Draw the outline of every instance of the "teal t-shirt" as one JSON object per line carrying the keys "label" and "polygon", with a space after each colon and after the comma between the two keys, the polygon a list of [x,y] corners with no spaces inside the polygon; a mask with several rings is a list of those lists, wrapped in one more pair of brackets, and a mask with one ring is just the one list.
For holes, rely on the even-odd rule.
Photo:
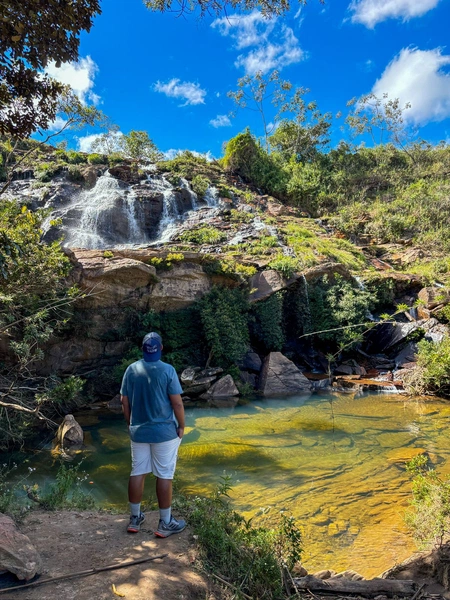
{"label": "teal t-shirt", "polygon": [[159,443],[177,438],[177,424],[169,396],[183,393],[175,370],[172,366],[161,361],[147,362],[142,359],[128,366],[123,378],[120,393],[129,399],[131,413],[130,420],[130,436],[132,441],[143,443]]}

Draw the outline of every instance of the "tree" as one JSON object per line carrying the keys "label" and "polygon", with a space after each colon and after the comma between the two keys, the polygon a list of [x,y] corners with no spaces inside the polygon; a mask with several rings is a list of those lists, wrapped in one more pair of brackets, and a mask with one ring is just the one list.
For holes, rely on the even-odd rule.
{"label": "tree", "polygon": [[[322,114],[318,109],[315,101],[305,102],[304,97],[310,90],[305,88],[297,88],[289,99],[281,105],[277,117],[278,126],[269,139],[271,148],[281,153],[285,161],[289,160],[293,155],[298,162],[308,162],[316,159],[320,151],[329,143],[329,133],[331,125],[331,113]],[[291,118],[280,118],[286,114],[291,114]]]}
{"label": "tree", "polygon": [[288,81],[280,78],[279,72],[275,70],[266,76],[262,71],[255,72],[255,75],[246,75],[238,80],[238,90],[228,92],[227,96],[232,99],[239,108],[247,109],[259,113],[263,123],[263,128],[266,152],[269,150],[269,135],[273,132],[275,125],[271,125],[267,124],[266,107],[268,100],[275,106],[278,107],[285,103],[289,92],[292,88],[292,84]]}
{"label": "tree", "polygon": [[[144,0],[145,5],[151,10],[163,12],[167,11],[182,14],[189,12],[199,11],[201,16],[208,14],[218,14],[222,12],[226,12],[228,8],[234,9],[249,10],[256,8],[260,9],[264,16],[280,15],[288,11],[290,7],[290,0],[177,0],[175,9],[173,6],[173,0]],[[305,5],[308,0],[298,0],[299,4]],[[324,0],[319,0],[322,4]]]}
{"label": "tree", "polygon": [[93,106],[85,105],[67,86],[58,97],[57,102],[57,113],[60,119],[61,124],[58,130],[46,133],[41,131],[40,133],[43,138],[39,143],[32,140],[27,140],[29,146],[28,150],[21,154],[20,159],[16,154],[17,149],[24,141],[24,137],[7,138],[3,145],[4,151],[1,155],[3,171],[5,182],[0,190],[0,196],[5,192],[11,183],[14,173],[19,167],[22,168],[28,166],[28,162],[36,151],[54,138],[71,130],[77,130],[82,129],[87,126],[101,125],[106,119],[103,113]]}
{"label": "tree", "polygon": [[406,111],[412,107],[408,102],[402,107],[398,98],[391,100],[386,92],[381,99],[374,94],[370,93],[358,99],[354,98],[347,103],[348,106],[353,107],[353,111],[347,116],[346,123],[349,125],[355,136],[368,134],[375,146],[387,143],[391,143],[397,148],[403,151],[414,161],[414,157],[408,151],[407,147],[411,140],[411,133],[408,129],[403,116]]}
{"label": "tree", "polygon": [[119,147],[124,156],[138,162],[145,160],[152,162],[155,162],[162,159],[162,155],[155,144],[150,138],[147,132],[143,131],[138,131],[132,130],[129,134],[121,136],[119,140]]}
{"label": "tree", "polygon": [[122,134],[118,125],[110,123],[106,125],[107,129],[104,133],[98,135],[91,145],[91,150],[94,152],[99,152],[106,155],[119,154],[121,151],[121,138]]}
{"label": "tree", "polygon": [[42,72],[49,63],[55,61],[57,68],[63,63],[77,60],[81,32],[90,30],[95,15],[100,13],[99,0],[49,0],[45,2],[41,0],[3,0],[0,4],[0,134],[15,137],[27,137],[39,128],[46,129],[55,118],[58,111],[59,98],[65,87]]}

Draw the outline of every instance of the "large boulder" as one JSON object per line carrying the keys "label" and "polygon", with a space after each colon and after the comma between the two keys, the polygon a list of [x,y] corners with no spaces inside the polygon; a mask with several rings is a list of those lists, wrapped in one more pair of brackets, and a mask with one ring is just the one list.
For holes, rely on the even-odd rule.
{"label": "large boulder", "polygon": [[272,352],[265,358],[261,372],[259,388],[264,396],[279,396],[303,394],[310,394],[312,389],[311,383],[302,373],[297,366],[280,352]]}
{"label": "large boulder", "polygon": [[110,168],[109,171],[110,175],[119,180],[125,182],[129,184],[138,184],[142,180],[146,179],[147,175],[135,168],[132,168],[132,166],[127,164],[120,164]]}
{"label": "large boulder", "polygon": [[226,375],[220,379],[212,386],[208,392],[208,396],[213,399],[234,397],[239,395],[239,391],[237,388],[231,375]]}
{"label": "large boulder", "polygon": [[450,293],[442,288],[434,287],[425,287],[419,291],[418,296],[419,300],[423,303],[426,308],[430,310],[442,304],[448,304],[450,301]]}
{"label": "large boulder", "polygon": [[174,310],[184,308],[203,297],[212,288],[212,281],[204,271],[201,266],[195,263],[183,262],[172,266],[170,270],[164,272],[158,273],[158,282],[152,286],[150,302],[152,310],[161,311]]}
{"label": "large boulder", "polygon": [[75,445],[82,445],[84,440],[84,434],[83,430],[79,424],[76,420],[73,415],[70,414],[65,416],[57,431],[56,438],[57,442],[60,446]]}
{"label": "large boulder", "polygon": [[30,541],[28,537],[19,532],[13,520],[9,517],[0,513],[0,571],[7,571],[16,575],[19,580],[27,580],[31,579],[37,574],[41,573],[42,565],[40,556]]}

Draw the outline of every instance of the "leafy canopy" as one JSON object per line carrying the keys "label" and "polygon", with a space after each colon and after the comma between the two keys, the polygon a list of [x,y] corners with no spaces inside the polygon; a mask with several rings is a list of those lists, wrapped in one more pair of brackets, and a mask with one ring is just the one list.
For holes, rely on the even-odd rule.
{"label": "leafy canopy", "polygon": [[41,73],[49,63],[54,61],[58,68],[63,63],[77,60],[81,32],[90,30],[95,15],[100,13],[100,5],[98,0],[73,0],[69,2],[61,0],[20,0],[3,0],[0,5],[0,134],[16,137],[27,137],[39,128],[46,129],[57,113],[59,97],[66,86]]}

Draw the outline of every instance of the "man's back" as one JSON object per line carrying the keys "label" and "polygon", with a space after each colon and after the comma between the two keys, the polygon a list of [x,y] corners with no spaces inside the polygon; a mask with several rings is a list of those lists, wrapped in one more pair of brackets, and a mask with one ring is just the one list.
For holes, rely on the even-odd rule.
{"label": "man's back", "polygon": [[123,378],[121,394],[128,397],[131,409],[130,430],[131,439],[136,442],[160,443],[177,437],[176,426],[172,405],[169,398],[170,394],[179,394],[181,389],[175,369],[170,365],[159,360],[155,362],[147,362],[143,360],[139,360],[128,367]]}

